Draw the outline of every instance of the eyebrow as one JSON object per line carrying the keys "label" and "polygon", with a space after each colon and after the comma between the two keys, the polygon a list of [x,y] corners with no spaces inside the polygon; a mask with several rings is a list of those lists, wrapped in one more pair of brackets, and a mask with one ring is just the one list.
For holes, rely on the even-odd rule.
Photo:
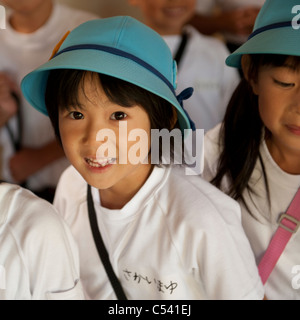
{"label": "eyebrow", "polygon": [[69,112],[72,110],[81,111],[87,110],[86,109],[83,104],[79,103],[73,104],[75,103],[70,103],[72,104],[60,104],[59,107],[60,110],[65,110]]}
{"label": "eyebrow", "polygon": [[280,67],[288,69],[294,72],[300,70],[300,66],[299,64],[295,64],[285,63],[281,66]]}
{"label": "eyebrow", "polygon": [[295,70],[296,69],[295,66],[293,66],[289,64],[285,64],[281,66],[288,69]]}

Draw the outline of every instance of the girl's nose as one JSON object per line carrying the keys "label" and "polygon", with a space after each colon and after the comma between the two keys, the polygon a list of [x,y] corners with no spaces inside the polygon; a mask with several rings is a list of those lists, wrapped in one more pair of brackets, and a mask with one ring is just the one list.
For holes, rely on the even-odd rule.
{"label": "girl's nose", "polygon": [[84,144],[93,145],[100,144],[97,141],[98,132],[104,129],[105,129],[105,127],[101,121],[96,121],[93,119],[86,124],[82,139]]}

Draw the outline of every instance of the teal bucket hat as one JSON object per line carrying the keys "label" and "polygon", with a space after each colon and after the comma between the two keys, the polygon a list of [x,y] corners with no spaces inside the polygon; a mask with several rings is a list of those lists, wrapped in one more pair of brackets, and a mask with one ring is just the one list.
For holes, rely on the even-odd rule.
{"label": "teal bucket hat", "polygon": [[75,29],[65,39],[49,61],[26,76],[21,83],[22,91],[25,97],[32,106],[44,114],[48,115],[45,103],[45,93],[49,74],[51,70],[60,69],[72,69],[89,71],[107,75],[130,82],[151,92],[170,102],[176,109],[181,130],[194,128],[193,123],[184,109],[182,101],[189,98],[192,94],[193,88],[187,88],[177,97],[175,92],[177,72],[176,64],[168,47],[160,35],[134,18],[123,16],[88,21]]}
{"label": "teal bucket hat", "polygon": [[276,54],[285,55],[300,56],[300,4],[299,0],[266,0],[257,17],[252,34],[250,35],[248,40],[242,45],[226,59],[226,65],[239,68],[241,67],[241,57],[245,54]]}

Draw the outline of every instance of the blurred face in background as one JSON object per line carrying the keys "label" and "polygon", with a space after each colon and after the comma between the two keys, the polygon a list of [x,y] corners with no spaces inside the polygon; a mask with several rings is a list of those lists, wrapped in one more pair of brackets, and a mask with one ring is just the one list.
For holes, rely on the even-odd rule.
{"label": "blurred face in background", "polygon": [[157,32],[162,35],[172,35],[181,34],[183,26],[190,20],[193,15],[195,11],[196,0],[128,0],[131,5],[139,7],[144,17],[146,24]]}

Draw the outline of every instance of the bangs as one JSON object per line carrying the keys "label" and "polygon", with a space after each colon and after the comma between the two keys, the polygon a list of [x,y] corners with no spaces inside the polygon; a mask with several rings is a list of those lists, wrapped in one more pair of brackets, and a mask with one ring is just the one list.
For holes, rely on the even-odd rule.
{"label": "bangs", "polygon": [[54,84],[52,88],[54,93],[52,97],[57,101],[53,101],[60,111],[66,110],[70,111],[71,107],[81,110],[84,109],[82,105],[79,98],[79,93],[82,92],[84,93],[84,83],[88,72],[84,71],[72,70],[58,70],[50,73],[48,81]]}
{"label": "bangs", "polygon": [[252,58],[253,63],[259,66],[271,66],[276,67],[287,66],[296,71],[300,70],[300,57],[298,56],[294,56],[271,54],[266,54],[262,55],[258,54],[256,55],[251,55],[251,60]]}
{"label": "bangs", "polygon": [[[85,99],[90,100],[89,99],[85,92],[85,82],[88,76],[94,83],[100,82],[104,92],[110,101],[123,107],[130,107],[134,105],[139,105],[145,108],[148,102],[158,98],[158,97],[144,89],[123,80],[109,76],[88,71],[76,70],[58,70],[52,71],[47,82],[52,84],[52,88],[56,101],[53,101],[59,110],[67,110],[74,108],[83,110],[84,106],[80,98],[80,94],[82,93]],[[50,92],[48,92],[47,96],[51,96]]]}
{"label": "bangs", "polygon": [[[113,103],[123,107],[131,107],[135,105],[141,106],[147,113],[149,117],[151,125],[151,129],[161,129],[165,128],[171,131],[174,127],[174,119],[173,106],[166,100],[144,89],[126,81],[106,75],[88,71],[68,69],[63,69],[59,70],[54,70],[50,72],[46,89],[45,98],[45,102],[48,114],[54,128],[55,133],[60,141],[59,126],[59,112],[64,110],[71,111],[71,109],[84,110],[86,102],[81,99],[90,100],[85,91],[85,81],[91,81],[100,83],[105,94],[109,100]],[[178,120],[175,125],[175,128],[179,128]]]}
{"label": "bangs", "polygon": [[250,79],[254,79],[257,80],[258,74],[260,67],[287,67],[291,69],[291,70],[298,71],[300,70],[300,56],[293,56],[274,54],[252,54],[248,56],[250,57],[250,63],[248,71],[248,75]]}

